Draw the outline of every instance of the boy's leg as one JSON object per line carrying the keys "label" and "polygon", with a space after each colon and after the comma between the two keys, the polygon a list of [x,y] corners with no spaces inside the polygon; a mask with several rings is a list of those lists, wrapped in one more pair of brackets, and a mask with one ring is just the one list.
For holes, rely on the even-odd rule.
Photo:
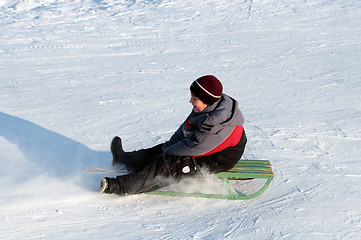
{"label": "boy's leg", "polygon": [[162,154],[162,145],[164,144],[160,144],[153,147],[130,152],[126,152],[124,159],[122,159],[123,164],[126,166],[127,170],[133,173],[137,173],[142,171],[145,167],[155,161],[157,161],[161,158]]}
{"label": "boy's leg", "polygon": [[193,176],[197,173],[195,163],[191,157],[171,156],[164,160],[161,157],[147,165],[141,172],[135,173],[131,173],[127,175],[119,176],[115,178],[106,178],[107,184],[107,189],[104,190],[105,193],[114,193],[122,195],[135,194],[141,193],[148,192],[164,187],[172,183],[178,182],[182,177]]}
{"label": "boy's leg", "polygon": [[111,147],[112,154],[113,156],[113,160],[112,165],[114,166],[121,165],[125,165],[126,169],[131,172],[139,172],[143,170],[145,166],[154,160],[158,158],[158,156],[162,154],[162,149],[163,143],[150,148],[129,152],[124,152],[122,148],[121,141],[120,137],[115,137],[112,142]]}

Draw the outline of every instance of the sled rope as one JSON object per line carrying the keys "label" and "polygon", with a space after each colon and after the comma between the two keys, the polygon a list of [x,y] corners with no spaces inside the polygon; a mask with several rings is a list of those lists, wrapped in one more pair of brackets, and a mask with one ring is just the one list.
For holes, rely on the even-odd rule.
{"label": "sled rope", "polygon": [[110,170],[101,168],[93,167],[89,166],[84,169],[84,172],[88,174],[101,174],[118,173],[127,173],[127,171],[125,170]]}

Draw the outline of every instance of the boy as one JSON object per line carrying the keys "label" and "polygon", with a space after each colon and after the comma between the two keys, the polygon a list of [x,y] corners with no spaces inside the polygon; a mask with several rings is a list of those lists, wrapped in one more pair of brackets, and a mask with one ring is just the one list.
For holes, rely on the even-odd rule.
{"label": "boy", "polygon": [[155,146],[151,148],[130,152],[124,152],[122,148],[121,140],[118,136],[114,138],[111,145],[111,149],[113,156],[113,166],[120,164],[124,165],[130,173],[126,175],[119,176],[115,178],[102,178],[100,192],[105,193],[115,193],[120,195],[124,195],[142,193],[152,191],[168,185],[172,182],[176,182],[185,177],[190,177],[200,173],[202,168],[211,173],[215,173],[229,170],[236,164],[243,154],[247,140],[243,127],[244,119],[242,112],[239,110],[237,101],[227,95],[222,93],[223,89],[221,82],[214,76],[208,75],[199,78],[192,83],[190,87],[191,95],[190,102],[193,107],[192,111],[185,121],[167,142]]}

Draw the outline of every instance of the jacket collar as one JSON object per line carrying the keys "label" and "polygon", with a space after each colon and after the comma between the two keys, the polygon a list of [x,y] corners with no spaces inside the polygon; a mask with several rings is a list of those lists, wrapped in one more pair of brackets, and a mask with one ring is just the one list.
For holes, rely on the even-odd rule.
{"label": "jacket collar", "polygon": [[222,94],[222,97],[217,101],[213,104],[209,106],[208,106],[200,113],[205,113],[210,112],[216,109],[219,103],[223,100],[224,96],[224,94]]}

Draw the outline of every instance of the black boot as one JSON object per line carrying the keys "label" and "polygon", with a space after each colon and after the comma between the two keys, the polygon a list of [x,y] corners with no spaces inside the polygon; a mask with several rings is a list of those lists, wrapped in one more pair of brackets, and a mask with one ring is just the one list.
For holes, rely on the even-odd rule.
{"label": "black boot", "polygon": [[122,163],[122,158],[125,154],[125,152],[123,151],[121,139],[117,136],[113,138],[111,145],[111,150],[113,157],[112,166],[118,165]]}
{"label": "black boot", "polygon": [[106,192],[108,189],[108,182],[106,178],[102,177],[101,179],[100,192],[102,193],[106,193]]}
{"label": "black boot", "polygon": [[123,195],[122,193],[119,185],[115,178],[102,177],[101,180],[100,193],[106,193],[111,194],[113,193]]}

